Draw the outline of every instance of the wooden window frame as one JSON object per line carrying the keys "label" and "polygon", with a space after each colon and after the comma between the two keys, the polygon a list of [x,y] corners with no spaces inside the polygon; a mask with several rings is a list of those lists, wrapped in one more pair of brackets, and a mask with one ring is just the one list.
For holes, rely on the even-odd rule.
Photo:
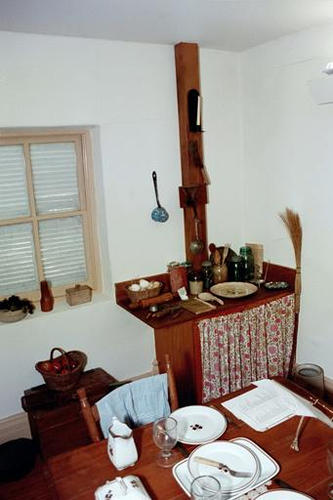
{"label": "wooden window frame", "polygon": [[[0,146],[9,145],[23,145],[26,170],[27,189],[28,193],[30,212],[30,216],[22,216],[10,219],[0,219],[0,227],[21,223],[32,223],[37,275],[40,281],[44,280],[44,274],[41,257],[38,227],[39,221],[80,216],[82,217],[83,235],[88,279],[80,284],[89,285],[94,291],[99,291],[101,284],[99,260],[99,251],[97,241],[93,167],[91,141],[89,130],[51,130],[46,131],[20,132],[0,132]],[[80,210],[63,211],[37,215],[32,176],[32,169],[29,150],[29,144],[54,143],[58,142],[74,142],[77,161],[76,165],[80,206]],[[52,292],[55,298],[65,297],[65,290],[77,284],[70,283],[63,286],[52,287]],[[38,301],[40,297],[40,291],[18,291],[14,294],[23,296],[33,301]]]}

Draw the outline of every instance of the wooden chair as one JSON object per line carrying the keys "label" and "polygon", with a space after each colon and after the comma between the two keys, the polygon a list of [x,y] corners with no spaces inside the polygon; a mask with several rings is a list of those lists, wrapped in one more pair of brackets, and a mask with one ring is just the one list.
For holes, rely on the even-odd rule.
{"label": "wooden chair", "polygon": [[[86,424],[88,432],[93,443],[104,439],[99,423],[100,419],[97,406],[96,405],[90,406],[87,397],[85,388],[79,388],[77,391],[81,408],[82,414]],[[166,370],[168,382],[168,391],[170,408],[172,412],[178,408],[178,398],[174,374],[171,365],[169,355],[165,355]],[[159,373],[158,364],[156,363],[150,375]]]}

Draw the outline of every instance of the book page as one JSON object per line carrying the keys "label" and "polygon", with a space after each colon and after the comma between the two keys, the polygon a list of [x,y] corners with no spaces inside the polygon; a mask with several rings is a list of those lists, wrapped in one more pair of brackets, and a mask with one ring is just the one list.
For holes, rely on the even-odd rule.
{"label": "book page", "polygon": [[256,430],[263,431],[272,427],[295,415],[312,417],[320,420],[327,425],[333,428],[333,422],[322,412],[308,401],[273,380],[264,379],[253,383],[257,386],[257,388],[234,398],[222,404],[234,414],[238,418],[242,420]]}
{"label": "book page", "polygon": [[222,404],[238,417],[249,425],[257,430],[264,430],[282,421],[295,415],[295,407],[287,396],[285,397],[278,392],[273,390],[268,391],[267,389],[258,386],[257,388]]}

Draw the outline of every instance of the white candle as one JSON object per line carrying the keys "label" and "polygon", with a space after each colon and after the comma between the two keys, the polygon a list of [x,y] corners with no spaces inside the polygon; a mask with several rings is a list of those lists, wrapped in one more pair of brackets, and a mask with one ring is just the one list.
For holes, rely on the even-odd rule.
{"label": "white candle", "polygon": [[201,115],[200,117],[201,111],[201,106],[200,101],[201,99],[199,94],[197,97],[197,112],[196,125],[199,126],[200,126],[201,120]]}

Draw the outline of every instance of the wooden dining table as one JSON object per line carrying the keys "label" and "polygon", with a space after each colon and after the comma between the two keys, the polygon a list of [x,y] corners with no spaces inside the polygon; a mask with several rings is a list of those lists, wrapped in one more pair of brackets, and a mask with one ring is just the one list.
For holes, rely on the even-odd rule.
{"label": "wooden dining table", "polygon": [[[175,500],[188,498],[173,476],[172,470],[159,467],[155,462],[158,451],[152,436],[152,424],[134,429],[134,438],[138,451],[139,459],[135,465],[118,472],[108,458],[106,440],[88,445],[54,456],[47,461],[46,472],[50,490],[54,498],[60,500],[93,500],[95,490],[106,482],[127,475],[137,475],[141,480],[152,500]],[[326,460],[328,441],[333,438],[333,429],[315,418],[307,418],[299,438],[300,452],[294,451],[290,446],[295,434],[300,418],[296,416],[264,432],[256,431],[237,418],[225,408],[221,406],[222,402],[254,388],[250,387],[212,401],[208,403],[223,413],[228,421],[227,429],[219,439],[226,440],[242,437],[250,439],[262,448],[278,462],[281,469],[267,489],[281,488],[278,479],[287,483],[290,487],[307,494],[317,500],[324,500],[328,499],[327,490],[330,477]],[[183,460],[186,453],[190,452],[196,447],[187,445],[176,446],[173,452],[178,460]],[[296,392],[303,393],[291,382],[281,379],[280,382]]]}

